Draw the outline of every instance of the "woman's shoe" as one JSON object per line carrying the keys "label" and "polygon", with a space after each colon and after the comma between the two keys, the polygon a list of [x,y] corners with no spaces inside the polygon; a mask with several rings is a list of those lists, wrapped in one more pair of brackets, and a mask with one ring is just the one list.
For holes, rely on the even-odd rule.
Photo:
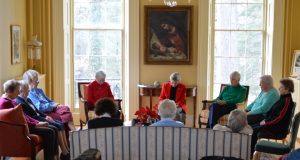
{"label": "woman's shoe", "polygon": [[65,155],[61,153],[60,155],[60,159],[63,160],[70,160],[70,153],[66,154]]}

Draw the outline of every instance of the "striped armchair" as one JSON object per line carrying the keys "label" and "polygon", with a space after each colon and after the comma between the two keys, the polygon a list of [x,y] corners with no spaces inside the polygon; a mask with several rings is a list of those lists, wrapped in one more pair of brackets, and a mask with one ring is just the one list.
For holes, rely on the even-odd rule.
{"label": "striped armchair", "polygon": [[251,135],[219,131],[209,129],[189,128],[157,127],[116,127],[112,128],[104,128],[84,130],[71,132],[70,140],[71,156],[71,160],[89,148],[94,148],[100,150],[102,159],[129,160],[141,160],[145,159],[150,160],[162,159],[179,160],[185,160],[189,159],[193,160],[200,159],[207,156],[217,156],[234,157],[244,159],[250,159],[250,155]]}
{"label": "striped armchair", "polygon": [[[205,129],[208,120],[209,114],[209,109],[210,105],[215,101],[213,100],[203,100],[202,103],[203,103],[203,107],[201,112],[200,113],[198,118],[198,122],[199,128],[200,128],[204,127]],[[237,108],[242,109],[244,110],[247,104],[249,92],[249,88],[251,87],[243,85],[247,90],[246,94],[246,98],[244,102],[236,104],[237,106]],[[230,114],[225,115],[220,118],[219,117],[218,123],[222,125],[226,125],[228,120],[228,116]],[[221,95],[221,93],[226,86],[229,86],[229,84],[221,84],[220,93]]]}

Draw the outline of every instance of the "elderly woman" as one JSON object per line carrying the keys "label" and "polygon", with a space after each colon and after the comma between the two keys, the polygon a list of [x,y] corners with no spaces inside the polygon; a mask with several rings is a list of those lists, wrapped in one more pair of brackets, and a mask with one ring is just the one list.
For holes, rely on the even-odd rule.
{"label": "elderly woman", "polygon": [[38,78],[39,73],[37,71],[33,70],[27,70],[23,75],[23,79],[28,82],[28,83],[30,87],[30,91],[28,97],[33,103],[37,108],[40,111],[46,114],[54,119],[62,122],[63,123],[68,125],[69,129],[74,130],[75,130],[75,127],[73,123],[73,119],[72,114],[68,106],[66,106],[56,103],[50,99],[44,94],[43,90],[37,87],[39,83]]}
{"label": "elderly woman", "polygon": [[178,121],[175,121],[174,119],[176,115],[176,104],[173,100],[165,99],[159,103],[158,109],[158,113],[160,116],[161,120],[151,125],[152,126],[161,126],[178,127],[184,127],[184,124]]}
{"label": "elderly woman", "polygon": [[165,99],[169,99],[175,101],[177,107],[175,120],[181,121],[181,122],[185,123],[185,115],[187,110],[186,101],[186,87],[181,82],[180,84],[181,78],[181,77],[179,73],[177,72],[175,72],[170,75],[170,82],[167,82],[162,85],[162,88],[159,99],[160,102]]}
{"label": "elderly woman", "polygon": [[[36,120],[25,114],[24,116],[28,126],[29,130],[30,133],[38,135],[42,137],[43,141],[44,155],[44,159],[47,160],[53,160],[57,150],[57,135],[56,128],[50,125],[49,124],[49,127],[47,122],[40,122]],[[4,90],[5,92],[0,99],[0,109],[7,109],[16,107],[16,103],[12,101],[18,96],[19,92],[19,85],[18,81],[14,80],[7,80],[3,85]]]}
{"label": "elderly woman", "polygon": [[249,125],[251,125],[256,124],[260,122],[264,119],[266,114],[271,108],[274,103],[279,100],[279,95],[277,91],[273,86],[273,80],[271,76],[269,75],[265,75],[260,78],[260,83],[261,91],[257,98],[249,105],[246,107],[245,111],[247,112],[248,116],[247,117]]}
{"label": "elderly woman", "polygon": [[111,98],[113,101],[114,97],[110,88],[110,86],[106,81],[105,83],[106,74],[102,71],[101,70],[97,72],[96,71],[95,80],[88,85],[88,87],[87,94],[88,92],[87,100],[89,108],[92,109],[94,108],[96,102],[101,99],[104,98]]}
{"label": "elderly woman", "polygon": [[252,153],[254,152],[254,148],[258,138],[257,135],[260,131],[269,135],[280,136],[284,137],[288,134],[289,130],[289,126],[291,122],[293,115],[292,116],[294,106],[292,97],[291,93],[294,92],[294,85],[292,80],[288,79],[284,79],[280,80],[280,86],[279,88],[280,98],[271,108],[266,114],[261,122],[251,125],[253,128],[254,132],[252,136]]}
{"label": "elderly woman", "polygon": [[219,125],[221,124],[217,124],[212,128],[215,130],[228,131],[237,133],[252,134],[253,131],[251,127],[248,125],[247,120],[247,115],[245,111],[238,109],[234,109],[236,110],[231,111],[229,115],[227,125],[225,126]]}
{"label": "elderly woman", "polygon": [[103,99],[97,101],[95,105],[95,113],[96,117],[93,119],[88,121],[88,127],[89,129],[96,128],[100,128],[118,126],[122,126],[123,124],[121,120],[116,118],[112,118],[112,115],[114,115],[116,111],[117,112],[115,104],[112,100],[107,98],[103,98]]}
{"label": "elderly woman", "polygon": [[230,80],[231,84],[230,86],[226,86],[221,93],[214,101],[214,103],[210,106],[209,111],[209,117],[207,125],[207,128],[213,128],[214,125],[217,124],[218,119],[224,115],[229,114],[232,110],[236,109],[236,104],[244,101],[246,97],[246,88],[241,86],[239,82],[240,80],[240,73],[236,71],[234,71],[230,76]]}
{"label": "elderly woman", "polygon": [[61,157],[62,159],[66,159],[69,155],[69,149],[67,139],[64,130],[64,125],[60,122],[56,120],[54,120],[50,117],[39,111],[34,105],[32,101],[28,98],[27,98],[29,91],[29,86],[27,82],[23,80],[21,80],[20,82],[19,80],[20,87],[20,91],[19,95],[16,99],[16,102],[21,105],[24,113],[34,119],[43,122],[48,122],[50,127],[50,125],[57,130],[58,140],[62,153]]}

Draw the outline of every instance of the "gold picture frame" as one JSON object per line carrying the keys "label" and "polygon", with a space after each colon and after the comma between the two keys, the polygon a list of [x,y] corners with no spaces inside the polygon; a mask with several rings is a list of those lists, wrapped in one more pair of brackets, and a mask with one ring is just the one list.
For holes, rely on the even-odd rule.
{"label": "gold picture frame", "polygon": [[10,26],[11,40],[11,62],[12,64],[16,64],[21,63],[21,26],[19,25],[12,25]]}
{"label": "gold picture frame", "polygon": [[179,64],[186,65],[192,65],[192,33],[193,6],[177,6],[173,8],[168,7],[164,6],[145,6],[145,24],[144,28],[145,32],[144,46],[145,44],[144,56],[145,64],[164,65],[175,65]]}

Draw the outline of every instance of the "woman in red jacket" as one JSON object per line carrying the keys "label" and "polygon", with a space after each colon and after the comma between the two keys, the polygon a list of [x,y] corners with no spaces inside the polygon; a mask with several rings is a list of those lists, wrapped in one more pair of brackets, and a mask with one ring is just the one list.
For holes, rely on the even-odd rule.
{"label": "woman in red jacket", "polygon": [[181,83],[180,84],[181,78],[181,77],[179,73],[177,72],[175,72],[170,75],[170,82],[167,82],[163,84],[159,100],[161,101],[165,99],[169,99],[175,101],[177,108],[175,120],[185,123],[185,115],[187,110],[186,101],[186,86]]}

